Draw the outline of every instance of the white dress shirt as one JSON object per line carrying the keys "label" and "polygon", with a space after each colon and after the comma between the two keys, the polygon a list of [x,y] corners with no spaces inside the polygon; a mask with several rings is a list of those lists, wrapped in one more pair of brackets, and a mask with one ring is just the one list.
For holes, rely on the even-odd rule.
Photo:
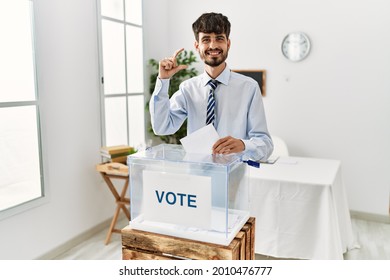
{"label": "white dress shirt", "polygon": [[[224,71],[215,79],[220,83],[213,94],[216,100],[215,109],[215,127],[220,137],[231,136],[242,140],[245,145],[245,153],[251,158],[255,160],[263,160],[269,157],[273,150],[273,144],[267,126],[264,108],[261,93],[258,83],[253,79],[238,73],[233,72],[226,66]],[[189,134],[201,128],[206,125],[206,115],[208,96],[210,88],[207,84],[211,77],[205,72],[200,75],[187,80],[181,83],[179,90],[169,99],[168,93],[169,85],[169,79],[161,79],[157,78],[155,89],[150,101],[150,110],[152,127],[156,135],[167,135],[174,134],[181,126],[187,117],[187,133]]]}

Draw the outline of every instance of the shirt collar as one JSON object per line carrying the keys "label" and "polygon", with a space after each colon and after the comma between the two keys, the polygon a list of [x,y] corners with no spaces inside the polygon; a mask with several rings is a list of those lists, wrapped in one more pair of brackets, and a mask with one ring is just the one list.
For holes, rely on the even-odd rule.
{"label": "shirt collar", "polygon": [[[226,66],[222,73],[215,79],[219,82],[225,85],[228,85],[230,76],[230,71],[231,73],[230,67],[229,69],[227,65]],[[202,80],[202,84],[205,86],[207,86],[207,84],[211,78],[207,73],[208,72],[204,71],[201,78]]]}

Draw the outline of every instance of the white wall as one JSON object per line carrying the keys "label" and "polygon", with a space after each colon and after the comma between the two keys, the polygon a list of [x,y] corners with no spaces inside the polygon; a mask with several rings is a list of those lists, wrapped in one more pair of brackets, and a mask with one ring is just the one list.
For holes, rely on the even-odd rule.
{"label": "white wall", "polygon": [[114,200],[95,169],[95,165],[99,162],[100,134],[98,64],[96,5],[96,0],[35,0],[36,34],[39,96],[42,102],[41,110],[42,136],[45,163],[44,170],[46,188],[50,191],[48,201],[43,205],[0,221],[0,259],[34,259],[52,250],[85,231],[110,218],[115,210]]}
{"label": "white wall", "polygon": [[[385,1],[373,0],[316,1],[302,0],[291,1],[230,0],[198,1],[178,0],[144,0],[145,60],[167,56],[178,48],[193,49],[192,23],[202,12],[219,11],[228,15],[232,23],[232,46],[228,62],[231,68],[266,69],[268,76],[265,102],[270,132],[287,140],[292,155],[342,159],[343,176],[347,189],[350,208],[354,210],[385,215],[388,210],[390,181],[388,167],[390,132],[389,120],[390,64],[389,4]],[[42,102],[41,112],[45,167],[45,183],[50,192],[49,200],[43,205],[0,221],[0,259],[31,259],[39,257],[112,216],[114,208],[113,198],[93,167],[99,160],[100,134],[96,0],[34,0],[36,16],[39,94]],[[306,31],[312,40],[313,48],[309,57],[301,63],[290,63],[281,56],[280,43],[286,33],[296,30]]]}
{"label": "white wall", "polygon": [[[144,7],[145,32],[148,36],[147,53],[151,57],[158,59],[169,55],[179,48],[184,47],[188,50],[194,50],[191,24],[204,12],[221,12],[228,16],[232,24],[231,39],[232,43],[227,64],[233,69],[267,69],[267,95],[264,100],[270,132],[285,139],[293,156],[302,156],[340,159],[342,163],[342,172],[351,210],[388,216],[389,202],[390,174],[388,170],[390,154],[390,109],[390,31],[389,2],[385,0],[332,0],[326,1],[314,0],[277,1],[255,0],[201,0],[195,1],[171,0],[167,1],[167,9],[158,15],[158,24],[152,24],[155,20],[152,10],[157,1],[153,0],[146,0]],[[281,53],[281,41],[286,34],[293,31],[305,31],[312,40],[312,51],[307,59],[298,63],[293,63],[286,60]],[[168,26],[159,27],[161,22],[167,22]]]}

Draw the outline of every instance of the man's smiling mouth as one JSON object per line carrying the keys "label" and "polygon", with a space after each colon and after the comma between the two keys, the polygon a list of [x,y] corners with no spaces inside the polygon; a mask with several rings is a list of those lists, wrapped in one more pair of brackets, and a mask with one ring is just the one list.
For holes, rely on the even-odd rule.
{"label": "man's smiling mouth", "polygon": [[207,51],[206,54],[210,56],[217,56],[221,54],[223,52],[220,50],[209,50],[211,51]]}

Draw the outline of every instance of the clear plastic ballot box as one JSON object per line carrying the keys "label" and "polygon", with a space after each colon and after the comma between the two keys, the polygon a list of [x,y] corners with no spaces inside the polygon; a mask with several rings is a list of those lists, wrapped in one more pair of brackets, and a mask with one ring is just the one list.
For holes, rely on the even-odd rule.
{"label": "clear plastic ballot box", "polygon": [[178,237],[224,245],[228,245],[234,238],[249,218],[249,191],[247,171],[247,165],[242,162],[240,155],[213,155],[189,154],[185,152],[181,145],[162,144],[128,156],[127,162],[129,167],[130,185],[131,213],[130,228]]}

